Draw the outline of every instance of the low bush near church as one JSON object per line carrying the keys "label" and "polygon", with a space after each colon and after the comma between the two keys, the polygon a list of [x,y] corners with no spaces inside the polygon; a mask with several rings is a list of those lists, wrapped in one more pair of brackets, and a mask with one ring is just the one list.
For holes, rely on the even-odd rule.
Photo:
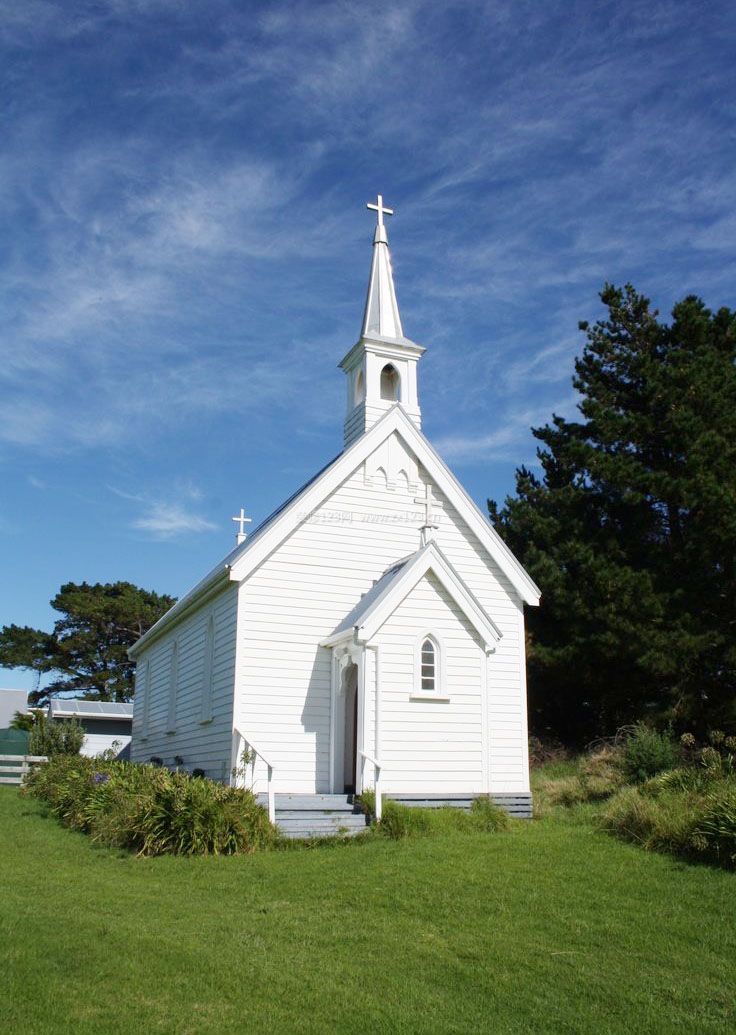
{"label": "low bush near church", "polygon": [[245,853],[269,847],[277,841],[277,834],[263,809],[250,791],[224,786],[209,780],[193,778],[184,772],[173,773],[160,767],[76,756],[58,756],[33,770],[26,780],[24,792],[42,800],[65,825],[88,834],[98,843],[132,850],[141,855],[212,855]]}
{"label": "low bush near church", "polygon": [[630,782],[641,783],[661,772],[673,769],[679,762],[679,752],[671,737],[650,727],[643,723],[638,723],[624,740],[622,752],[623,767]]}

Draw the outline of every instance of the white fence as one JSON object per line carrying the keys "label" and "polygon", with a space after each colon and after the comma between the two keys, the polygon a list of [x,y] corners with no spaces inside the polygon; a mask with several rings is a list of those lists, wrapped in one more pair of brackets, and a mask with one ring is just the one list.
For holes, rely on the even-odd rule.
{"label": "white fence", "polygon": [[[30,771],[31,765],[47,761],[46,756],[18,755],[0,754],[0,784],[5,784],[20,785],[24,776]],[[9,766],[9,762],[15,763]]]}

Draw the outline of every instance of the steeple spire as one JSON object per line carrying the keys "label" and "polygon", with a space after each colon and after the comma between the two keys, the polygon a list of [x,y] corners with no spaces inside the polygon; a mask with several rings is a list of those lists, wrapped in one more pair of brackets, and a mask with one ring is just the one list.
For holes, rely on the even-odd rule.
{"label": "steeple spire", "polygon": [[362,336],[378,336],[384,338],[403,339],[403,332],[394,285],[391,261],[383,215],[393,215],[393,210],[384,206],[383,197],[379,193],[376,204],[368,203],[366,207],[377,212],[377,224],[374,236],[372,262],[362,329]]}
{"label": "steeple spire", "polygon": [[421,427],[421,413],[419,404],[417,380],[417,364],[425,349],[404,336],[395,291],[384,216],[393,215],[393,210],[385,207],[380,193],[376,202],[366,206],[377,213],[377,224],[374,235],[370,277],[360,338],[341,361],[340,366],[347,376],[347,410],[344,429],[346,447],[373,425],[387,410],[398,404],[417,427]]}

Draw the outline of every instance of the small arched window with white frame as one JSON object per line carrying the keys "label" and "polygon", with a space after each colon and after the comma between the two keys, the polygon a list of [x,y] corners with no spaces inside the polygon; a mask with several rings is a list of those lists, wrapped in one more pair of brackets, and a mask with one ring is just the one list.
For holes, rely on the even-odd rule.
{"label": "small arched window with white frame", "polygon": [[439,688],[439,646],[434,637],[428,635],[423,638],[420,647],[420,668],[418,689],[423,693],[436,693]]}

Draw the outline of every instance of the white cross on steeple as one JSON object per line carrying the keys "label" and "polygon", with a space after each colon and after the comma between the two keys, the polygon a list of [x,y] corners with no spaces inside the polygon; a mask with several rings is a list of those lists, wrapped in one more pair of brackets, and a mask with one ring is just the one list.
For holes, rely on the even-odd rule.
{"label": "white cross on steeple", "polygon": [[377,194],[377,204],[367,203],[366,207],[377,212],[378,226],[384,226],[384,221],[383,219],[384,215],[394,215],[394,210],[384,206],[383,203],[383,195]]}
{"label": "white cross on steeple", "polygon": [[423,505],[424,509],[424,525],[420,528],[421,540],[421,545],[425,546],[432,537],[432,532],[439,527],[434,519],[434,515],[431,513],[432,507],[439,505],[433,498],[431,483],[425,486],[425,496],[415,498],[414,502]]}
{"label": "white cross on steeple", "polygon": [[236,537],[236,544],[239,545],[246,540],[246,533],[244,527],[246,523],[251,523],[252,519],[245,516],[244,508],[240,507],[240,515],[232,517],[233,521],[239,524],[239,528]]}

